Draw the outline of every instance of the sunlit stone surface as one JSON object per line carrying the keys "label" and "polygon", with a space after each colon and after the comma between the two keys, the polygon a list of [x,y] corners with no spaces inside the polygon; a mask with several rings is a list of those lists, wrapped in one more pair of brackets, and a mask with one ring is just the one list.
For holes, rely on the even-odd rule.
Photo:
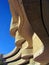
{"label": "sunlit stone surface", "polygon": [[[15,42],[16,46],[15,50],[6,56],[3,55],[4,60],[5,59],[4,63],[6,63],[8,65],[46,65],[49,61],[49,43],[48,45],[49,41],[49,30],[48,32],[49,28],[49,25],[48,27],[49,23],[48,24],[49,19],[47,13],[49,11],[48,7],[45,11],[44,9],[49,5],[48,2],[48,0],[9,0],[9,3],[12,16],[10,28],[10,32],[13,37],[15,38]],[[42,18],[42,15],[46,17],[44,17]],[[43,21],[43,18],[44,18],[45,21]],[[41,6],[42,4],[42,8],[41,10]],[[43,10],[43,15],[42,13]]]}

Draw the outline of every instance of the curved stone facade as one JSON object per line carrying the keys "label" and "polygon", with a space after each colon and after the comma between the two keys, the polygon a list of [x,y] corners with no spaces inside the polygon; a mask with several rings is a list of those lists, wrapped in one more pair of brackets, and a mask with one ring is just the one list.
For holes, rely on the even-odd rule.
{"label": "curved stone facade", "polygon": [[[46,11],[46,8],[44,12],[44,7],[45,9],[48,4],[49,6],[48,1],[44,0],[9,0],[9,3],[12,16],[10,28],[10,32],[11,34],[15,39],[16,48],[13,50],[15,51],[13,51],[9,54],[5,56],[2,57],[6,60],[4,62],[8,65],[34,65],[32,64],[37,65],[44,65],[48,63],[49,61],[49,43],[48,45],[49,41],[49,25],[48,27],[49,21],[48,23],[49,19],[48,16],[49,12],[48,11],[49,11],[48,7]],[[48,12],[48,14],[46,13]]]}

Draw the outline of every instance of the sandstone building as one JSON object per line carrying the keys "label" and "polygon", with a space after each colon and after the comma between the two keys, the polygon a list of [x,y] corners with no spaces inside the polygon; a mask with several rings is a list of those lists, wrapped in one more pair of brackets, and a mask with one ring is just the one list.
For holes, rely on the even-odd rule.
{"label": "sandstone building", "polygon": [[2,57],[5,59],[4,63],[6,63],[8,65],[47,65],[45,64],[49,63],[49,1],[47,0],[9,0],[9,3],[12,16],[11,20],[10,31],[11,35],[15,38],[15,44],[16,46],[14,50],[9,54],[5,56]]}

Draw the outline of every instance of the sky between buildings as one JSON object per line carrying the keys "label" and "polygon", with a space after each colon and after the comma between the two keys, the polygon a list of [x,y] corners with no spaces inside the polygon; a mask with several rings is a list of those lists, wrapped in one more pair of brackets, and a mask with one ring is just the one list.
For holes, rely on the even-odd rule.
{"label": "sky between buildings", "polygon": [[14,38],[10,35],[10,27],[11,15],[9,5],[8,0],[0,0],[0,54],[6,54],[13,50],[15,46],[14,42]]}

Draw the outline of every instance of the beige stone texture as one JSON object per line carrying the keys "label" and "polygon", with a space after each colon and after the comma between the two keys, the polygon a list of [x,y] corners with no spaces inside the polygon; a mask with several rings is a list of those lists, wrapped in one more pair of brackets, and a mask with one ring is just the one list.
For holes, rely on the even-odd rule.
{"label": "beige stone texture", "polygon": [[[22,57],[21,56],[22,49],[23,51],[26,47],[27,49],[28,44],[27,46],[27,42],[25,42],[24,45],[24,47],[20,49],[20,50],[17,54],[10,58],[7,58],[5,62],[13,61],[14,60],[20,58],[18,57]],[[25,46],[25,44],[26,44],[26,45]]]}
{"label": "beige stone texture", "polygon": [[[49,15],[49,11],[48,7],[49,5],[48,0],[42,0],[42,9],[44,21],[46,28],[45,30],[45,26],[44,28],[43,22],[41,16],[40,1],[38,0],[9,0],[10,8],[12,16],[12,18],[10,28],[10,32],[13,37],[15,37],[15,43],[17,46],[17,47],[21,48],[19,52],[14,56],[10,58],[7,58],[5,62],[13,61],[14,60],[20,57],[24,59],[19,59],[18,61],[7,64],[10,65],[14,65],[12,64],[17,65],[15,64],[19,65],[25,62],[27,62],[26,59],[27,59],[31,62],[27,65],[33,65],[33,63],[36,63],[34,65],[44,65],[49,62],[49,46],[48,42],[49,44],[49,39],[48,35],[49,31],[49,22],[48,24],[49,18],[48,19]],[[6,56],[11,56],[9,55],[14,54],[12,53]],[[22,43],[25,39],[26,41],[23,43]],[[34,60],[38,62],[36,62],[32,61]],[[33,54],[33,58],[31,57]],[[47,32],[46,30],[46,29],[47,29]],[[38,63],[39,62],[41,63]]]}
{"label": "beige stone texture", "polygon": [[21,59],[16,62],[9,63],[8,65],[21,65],[29,61],[27,60]]}
{"label": "beige stone texture", "polygon": [[3,58],[6,58],[9,59],[7,58],[15,54],[19,49],[20,48],[15,47],[14,50],[9,53],[10,54],[3,55]]}
{"label": "beige stone texture", "polygon": [[14,19],[13,21],[13,16],[11,19],[10,31],[11,34],[14,38],[16,33],[16,32],[18,29],[18,23],[16,22],[17,23],[13,23]]}
{"label": "beige stone texture", "polygon": [[36,33],[35,32],[32,38],[33,44],[33,58],[35,58],[41,54],[42,54],[44,50],[44,46],[43,43]]}
{"label": "beige stone texture", "polygon": [[25,42],[25,39],[20,35],[18,31],[17,30],[15,37],[15,43],[18,48],[21,48],[23,43]]}
{"label": "beige stone texture", "polygon": [[38,62],[36,62],[32,59],[30,59],[30,63],[26,65],[42,65]]}

